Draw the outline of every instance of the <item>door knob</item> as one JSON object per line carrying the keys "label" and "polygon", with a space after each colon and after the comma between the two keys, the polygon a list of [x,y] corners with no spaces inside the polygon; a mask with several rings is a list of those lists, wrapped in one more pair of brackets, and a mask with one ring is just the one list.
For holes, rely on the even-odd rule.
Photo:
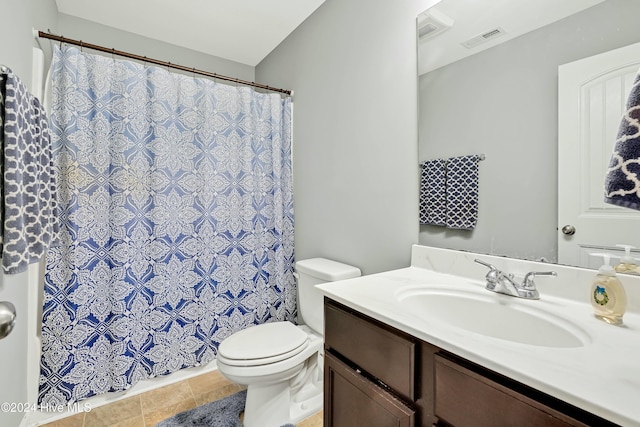
{"label": "door knob", "polygon": [[4,338],[10,334],[15,324],[16,315],[16,311],[15,307],[11,302],[5,301],[0,301],[0,339]]}
{"label": "door knob", "polygon": [[576,231],[575,227],[571,225],[564,225],[566,226],[562,227],[562,233],[566,235],[574,235]]}

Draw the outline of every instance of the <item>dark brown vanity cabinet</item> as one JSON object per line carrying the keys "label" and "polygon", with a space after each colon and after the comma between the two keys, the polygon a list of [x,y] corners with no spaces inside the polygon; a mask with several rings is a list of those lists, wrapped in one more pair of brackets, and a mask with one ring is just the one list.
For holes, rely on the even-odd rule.
{"label": "dark brown vanity cabinet", "polygon": [[324,426],[362,426],[383,427],[390,426],[413,427],[417,425],[414,401],[416,397],[416,359],[415,340],[411,337],[370,321],[332,303],[326,303],[325,308],[325,332],[330,332],[329,337],[325,336],[324,405]]}
{"label": "dark brown vanity cabinet", "polygon": [[324,427],[377,427],[450,426],[461,427],[550,426],[614,426],[608,421],[463,359],[329,299],[325,299],[325,314]]}

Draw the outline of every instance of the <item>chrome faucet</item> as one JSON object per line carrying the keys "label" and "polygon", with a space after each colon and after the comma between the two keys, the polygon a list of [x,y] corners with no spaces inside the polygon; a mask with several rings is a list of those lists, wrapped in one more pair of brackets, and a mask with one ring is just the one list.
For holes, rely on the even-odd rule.
{"label": "chrome faucet", "polygon": [[486,289],[495,292],[526,299],[539,299],[539,293],[535,286],[534,277],[539,276],[551,276],[556,277],[557,273],[553,271],[543,272],[530,272],[526,274],[522,283],[518,284],[514,279],[514,274],[506,274],[499,270],[494,266],[479,259],[475,259],[476,262],[485,266],[490,269],[486,276]]}

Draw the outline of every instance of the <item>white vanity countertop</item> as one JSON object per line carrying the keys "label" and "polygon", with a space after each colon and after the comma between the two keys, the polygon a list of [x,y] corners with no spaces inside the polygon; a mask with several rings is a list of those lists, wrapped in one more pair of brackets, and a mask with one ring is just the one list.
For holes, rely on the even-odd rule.
{"label": "white vanity countertop", "polygon": [[[459,329],[404,310],[396,298],[397,292],[410,286],[430,284],[487,293],[498,298],[516,299],[484,290],[484,275],[480,275],[477,280],[435,271],[423,266],[417,267],[414,259],[411,267],[316,286],[327,296],[362,313],[464,358],[623,426],[640,426],[640,314],[631,311],[624,315],[624,326],[613,326],[596,319],[585,297],[583,302],[541,292],[541,300],[521,300],[517,302],[553,313],[579,327],[587,336],[584,346],[564,348],[520,344]],[[547,270],[557,270],[556,266],[547,266]],[[570,267],[558,267],[562,270]]]}

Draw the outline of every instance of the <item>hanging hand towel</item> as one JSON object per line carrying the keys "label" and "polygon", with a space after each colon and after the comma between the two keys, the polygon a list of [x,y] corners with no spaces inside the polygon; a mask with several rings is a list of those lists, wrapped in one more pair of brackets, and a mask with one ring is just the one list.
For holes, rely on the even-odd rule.
{"label": "hanging hand towel", "polygon": [[437,225],[444,226],[446,222],[446,202],[445,185],[446,161],[442,159],[424,161],[421,165],[420,206],[420,224]]}
{"label": "hanging hand towel", "polygon": [[477,155],[471,155],[449,158],[446,164],[446,228],[471,230],[475,228],[477,220],[478,208],[478,174],[479,170],[478,163],[481,158]]}
{"label": "hanging hand towel", "polygon": [[627,110],[622,119],[618,132],[616,142],[605,181],[605,202],[633,209],[640,210],[640,72],[636,77],[627,102]]}
{"label": "hanging hand towel", "polygon": [[30,94],[24,85],[14,73],[9,70],[5,75],[4,92],[4,110],[0,112],[4,114],[3,142],[2,217],[3,228],[2,245],[2,265],[5,273],[13,274],[25,271],[30,263],[38,262],[57,235],[58,227],[55,209],[55,184],[52,166],[52,158],[48,120],[44,109],[38,99]]}

